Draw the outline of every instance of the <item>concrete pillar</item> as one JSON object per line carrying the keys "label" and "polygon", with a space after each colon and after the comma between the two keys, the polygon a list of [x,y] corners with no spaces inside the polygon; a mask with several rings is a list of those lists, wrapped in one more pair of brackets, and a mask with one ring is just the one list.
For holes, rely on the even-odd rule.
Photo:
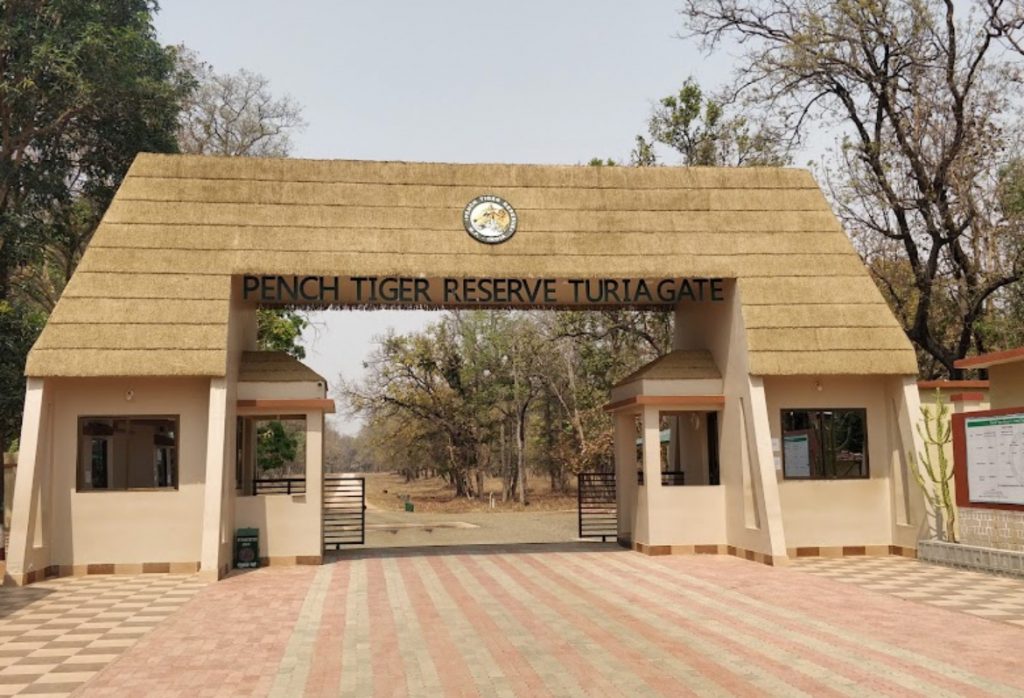
{"label": "concrete pillar", "polygon": [[314,508],[319,528],[319,544],[316,555],[322,555],[323,547],[323,452],[324,418],[323,412],[307,412],[305,416],[306,430],[306,499],[305,506]]}
{"label": "concrete pillar", "polygon": [[[936,513],[927,501],[910,469],[918,467],[917,462],[920,454],[924,452],[925,446],[917,427],[921,419],[920,395],[915,376],[903,376],[901,382],[896,408],[898,416],[898,441],[907,465],[909,478],[905,485],[909,490],[910,511],[907,512],[907,526],[913,528],[916,523],[914,513],[923,509],[927,531],[933,536],[937,534],[937,526]],[[917,541],[901,540],[900,544],[907,545],[916,544]]]}
{"label": "concrete pillar", "polygon": [[222,547],[221,543],[224,505],[225,464],[227,405],[227,382],[225,378],[211,378],[210,385],[208,415],[206,461],[204,488],[204,510],[201,548],[200,571],[201,576],[207,579],[216,580],[220,578],[222,567]]}
{"label": "concrete pillar", "polygon": [[7,575],[15,583],[19,585],[42,579],[49,561],[40,526],[45,512],[41,511],[42,495],[40,488],[45,480],[44,441],[49,435],[44,431],[45,384],[42,378],[28,378],[19,446],[18,474],[16,478],[12,509],[12,516],[7,566]]}
{"label": "concrete pillar", "polygon": [[614,422],[614,451],[616,482],[617,536],[620,544],[627,545],[633,542],[633,519],[637,503],[637,480],[634,414],[618,413],[613,416]]}
{"label": "concrete pillar", "polygon": [[779,564],[788,559],[784,531],[778,482],[775,471],[766,396],[762,377],[749,375],[747,384],[748,396],[747,404],[749,412],[746,416],[749,430],[753,439],[752,456],[757,460],[754,472],[758,479],[755,483],[755,491],[759,498],[759,507],[761,511],[762,530],[768,535],[768,551],[773,559],[773,564]]}
{"label": "concrete pillar", "polygon": [[642,415],[643,435],[643,457],[644,487],[646,496],[642,500],[642,511],[637,512],[644,520],[643,528],[646,532],[646,538],[643,542],[650,544],[658,544],[657,540],[660,524],[652,512],[657,510],[657,504],[662,490],[661,479],[661,465],[659,411],[657,407],[644,406]]}

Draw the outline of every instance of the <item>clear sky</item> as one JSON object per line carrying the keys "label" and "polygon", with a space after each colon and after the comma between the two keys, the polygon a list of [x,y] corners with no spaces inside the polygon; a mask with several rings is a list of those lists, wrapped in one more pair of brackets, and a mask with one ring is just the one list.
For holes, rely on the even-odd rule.
{"label": "clear sky", "polygon": [[[694,43],[680,38],[679,0],[516,0],[451,0],[299,1],[265,0],[164,0],[156,21],[160,39],[167,44],[184,43],[222,73],[245,68],[269,77],[274,93],[291,96],[303,106],[307,128],[294,136],[294,157],[455,162],[585,163],[594,156],[627,159],[635,134],[643,132],[653,104],[692,75],[711,88],[727,79],[729,56],[705,57]],[[336,311],[314,314],[314,327],[306,333],[307,363],[335,384],[339,374],[357,377],[374,338],[390,326],[401,332],[422,327],[433,315],[422,311]],[[334,423],[348,433],[358,426],[340,416]]]}

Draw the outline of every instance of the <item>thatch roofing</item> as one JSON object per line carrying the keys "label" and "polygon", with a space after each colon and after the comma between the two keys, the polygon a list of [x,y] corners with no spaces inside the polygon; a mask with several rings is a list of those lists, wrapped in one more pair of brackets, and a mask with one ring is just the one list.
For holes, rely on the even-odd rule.
{"label": "thatch roofing", "polygon": [[[266,274],[551,277],[736,277],[749,343],[752,374],[916,373],[914,353],[808,171],[771,168],[651,168],[449,164],[224,158],[143,154],[137,157],[29,358],[26,372],[33,376],[142,375],[224,375],[227,370],[228,320],[233,274]],[[519,215],[519,232],[503,245],[485,245],[472,240],[462,228],[462,207],[480,194],[498,194],[513,203]]]}
{"label": "thatch roofing", "polygon": [[715,379],[723,378],[710,351],[702,351],[676,350],[655,359],[619,381],[614,387],[617,387],[641,380]]}
{"label": "thatch roofing", "polygon": [[294,357],[285,352],[277,351],[243,351],[238,371],[238,381],[243,382],[321,382],[326,386],[326,379]]}

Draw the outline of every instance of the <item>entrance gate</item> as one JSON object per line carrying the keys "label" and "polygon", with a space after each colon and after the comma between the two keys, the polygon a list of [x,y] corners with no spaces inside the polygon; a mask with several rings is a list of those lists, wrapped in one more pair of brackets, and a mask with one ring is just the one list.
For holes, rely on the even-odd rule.
{"label": "entrance gate", "polygon": [[615,472],[583,472],[578,474],[578,529],[580,538],[600,538],[603,542],[610,538],[615,539],[617,535],[617,513]]}
{"label": "entrance gate", "polygon": [[337,550],[344,545],[357,545],[365,543],[365,478],[350,476],[330,476],[325,474],[323,481],[323,546],[325,550],[332,549]]}

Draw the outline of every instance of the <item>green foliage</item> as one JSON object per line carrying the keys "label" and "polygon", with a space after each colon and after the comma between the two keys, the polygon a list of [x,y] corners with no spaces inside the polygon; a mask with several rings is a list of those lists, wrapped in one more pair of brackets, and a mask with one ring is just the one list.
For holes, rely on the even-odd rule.
{"label": "green foliage", "polygon": [[158,44],[152,24],[153,3],[142,0],[97,1],[58,0],[44,3],[4,2],[4,21],[0,26],[0,105],[0,299],[9,298],[14,271],[39,260],[45,248],[73,232],[71,209],[81,200],[95,202],[85,231],[88,235],[138,151],[174,151],[177,114],[191,83],[175,69],[175,52]]}
{"label": "green foliage", "polygon": [[921,406],[922,420],[915,426],[925,445],[925,449],[916,460],[912,453],[908,454],[911,470],[937,519],[937,524],[941,522],[941,529],[936,532],[941,539],[957,543],[956,522],[957,511],[951,488],[953,469],[947,454],[947,447],[951,441],[951,431],[952,427],[949,408],[941,394],[941,390],[936,390],[936,398],[934,407]]}
{"label": "green foliage", "polygon": [[310,324],[305,316],[299,311],[279,309],[264,308],[257,311],[257,340],[259,349],[269,351],[284,351],[300,360],[305,358],[305,348],[299,344],[303,330]]}
{"label": "green foliage", "polygon": [[259,469],[263,472],[282,469],[287,465],[295,461],[298,453],[299,440],[297,435],[288,430],[281,421],[273,420],[260,423],[256,431],[256,462]]}
{"label": "green foliage", "polygon": [[688,166],[780,166],[789,164],[790,158],[778,133],[762,125],[756,129],[744,115],[730,115],[724,99],[709,97],[692,77],[685,81],[677,94],[662,98],[653,112],[648,125],[649,141],[638,135],[631,159],[635,166],[648,166],[656,164],[655,144],[666,145],[682,157],[681,164]]}
{"label": "green foliage", "polygon": [[33,3],[9,0],[0,4],[4,19],[0,26],[0,293],[0,449],[19,432],[24,390],[23,370],[28,350],[69,278],[103,211],[138,151],[174,152],[177,115],[193,82],[176,68],[175,51],[159,45],[151,20],[156,4],[142,0],[89,1],[67,0]]}
{"label": "green foliage", "polygon": [[44,319],[39,313],[27,312],[23,307],[15,306],[6,301],[0,300],[0,454],[8,449],[18,436],[25,392],[24,362],[28,351],[38,335]]}

